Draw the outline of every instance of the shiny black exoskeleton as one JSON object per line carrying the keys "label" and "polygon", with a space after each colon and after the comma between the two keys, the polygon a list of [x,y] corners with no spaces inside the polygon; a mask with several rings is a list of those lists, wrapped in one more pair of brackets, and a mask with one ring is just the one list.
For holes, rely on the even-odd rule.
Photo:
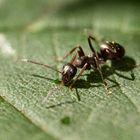
{"label": "shiny black exoskeleton", "polygon": [[[92,52],[92,54],[87,56],[86,54],[85,56],[83,49],[79,46],[76,47],[71,50],[63,59],[67,57],[67,56],[71,54],[77,49],[79,49],[76,54],[72,59],[71,62],[70,62],[63,66],[62,73],[62,79],[61,79],[63,84],[65,85],[69,85],[69,83],[71,88],[76,81],[82,74],[85,70],[90,70],[91,68],[95,70],[95,69],[98,70],[105,85],[106,85],[106,81],[105,83],[100,67],[100,64],[102,64],[106,62],[108,60],[119,60],[124,56],[125,52],[124,48],[119,44],[115,42],[110,42],[106,41],[106,42],[101,44],[100,47],[100,52],[96,52],[92,45],[91,40],[97,42],[95,38],[91,36],[89,36],[88,39],[89,46]],[[81,68],[81,69],[79,73],[73,82],[71,83],[72,80],[75,76],[77,72],[77,68]]]}
{"label": "shiny black exoskeleton", "polygon": [[63,66],[62,75],[62,82],[64,85],[68,85],[74,77],[75,76],[77,72],[77,68],[73,65],[69,63],[67,63],[67,64]]}
{"label": "shiny black exoskeleton", "polygon": [[100,53],[98,53],[99,57],[101,57],[104,61],[109,60],[119,60],[124,56],[125,52],[124,48],[119,44],[113,41],[114,42],[110,42],[106,41],[105,43],[101,44],[100,51]]}

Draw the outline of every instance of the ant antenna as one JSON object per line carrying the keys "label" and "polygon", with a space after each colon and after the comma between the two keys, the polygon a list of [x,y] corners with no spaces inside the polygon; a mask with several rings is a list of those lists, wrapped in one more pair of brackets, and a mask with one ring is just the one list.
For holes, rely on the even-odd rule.
{"label": "ant antenna", "polygon": [[21,59],[22,63],[23,62],[33,63],[34,64],[43,66],[55,71],[62,74],[62,72],[48,65],[40,63],[41,62],[36,62],[31,60],[25,59]]}
{"label": "ant antenna", "polygon": [[[46,67],[57,72],[62,74],[62,72],[48,65],[40,63],[41,62],[38,62],[26,59],[21,59],[22,62],[26,62],[31,63],[38,65],[42,65],[40,66]],[[53,95],[51,94],[53,94],[58,90],[61,88],[62,84],[61,82],[60,87],[55,87],[51,90],[49,91],[45,99],[46,103],[47,102],[49,97]],[[78,98],[78,101],[80,101],[80,97],[76,97]],[[78,94],[77,92],[76,90],[76,94]],[[76,95],[78,96],[80,95]]]}

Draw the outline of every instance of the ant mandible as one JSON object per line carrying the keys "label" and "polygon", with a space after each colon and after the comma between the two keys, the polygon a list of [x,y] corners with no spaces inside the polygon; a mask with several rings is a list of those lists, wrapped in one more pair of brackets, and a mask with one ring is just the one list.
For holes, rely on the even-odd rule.
{"label": "ant mandible", "polygon": [[[106,90],[107,90],[107,84],[104,79],[101,69],[100,64],[102,64],[106,62],[108,60],[120,60],[124,56],[125,52],[124,48],[119,44],[113,41],[111,42],[107,41],[101,44],[100,47],[100,52],[96,52],[93,46],[92,45],[92,41],[94,41],[97,43],[98,43],[96,39],[94,37],[90,36],[88,38],[88,43],[92,53],[91,55],[85,55],[85,54],[81,46],[77,46],[70,50],[63,58],[64,59],[74,52],[78,49],[77,53],[74,56],[71,60],[71,61],[64,65],[62,69],[62,71],[60,71],[48,65],[47,65],[30,60],[26,59],[22,59],[22,61],[26,61],[27,62],[36,64],[41,65],[45,67],[49,68],[60,73],[61,73],[62,77],[61,78],[61,83],[66,86],[69,86],[71,90],[73,86],[73,85],[82,74],[85,70],[89,70],[91,69],[99,71],[99,73],[100,75]],[[77,76],[76,75],[77,71],[77,67],[81,69],[78,75]],[[72,79],[76,76],[76,77],[74,80]]]}

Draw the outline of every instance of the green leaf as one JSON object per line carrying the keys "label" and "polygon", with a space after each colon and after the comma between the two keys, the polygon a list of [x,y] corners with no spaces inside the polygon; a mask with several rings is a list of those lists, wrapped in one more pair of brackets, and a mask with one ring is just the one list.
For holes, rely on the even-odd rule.
{"label": "green leaf", "polygon": [[37,140],[39,139],[43,140],[50,139],[57,140],[50,136],[40,128],[34,124],[27,118],[21,112],[15,108],[10,104],[5,101],[1,98],[0,99],[0,130],[0,135],[2,140],[15,139],[15,140],[22,139],[30,140],[31,139]]}
{"label": "green leaf", "polygon": [[[140,32],[139,23],[139,6],[137,2],[123,2],[119,1],[110,3],[79,0],[54,2],[42,0],[19,0],[0,0],[0,28],[1,32],[0,37],[0,97],[0,135],[2,140],[20,139],[41,140],[39,139],[86,140],[138,140],[140,136],[140,85],[139,87],[140,76],[139,67],[134,68],[128,65],[140,64],[139,43]],[[107,82],[111,94],[107,95],[99,74],[93,71],[86,71],[75,84],[77,88],[81,101],[77,100],[76,90],[69,90],[68,87],[60,86],[61,75],[54,71],[32,64],[22,62],[19,60],[25,58],[37,61],[54,67],[60,70],[65,63],[57,62],[56,59],[63,56],[76,45],[80,44],[83,48],[86,54],[92,53],[88,47],[87,38],[89,34],[96,36],[99,40],[103,38],[107,40],[114,40],[123,45],[126,51],[126,55],[123,62],[117,63],[108,61],[105,65],[102,66],[102,71]],[[53,95],[47,100],[47,94],[53,91]],[[67,62],[72,58],[70,57],[64,61]],[[99,49],[96,45],[97,50]]]}

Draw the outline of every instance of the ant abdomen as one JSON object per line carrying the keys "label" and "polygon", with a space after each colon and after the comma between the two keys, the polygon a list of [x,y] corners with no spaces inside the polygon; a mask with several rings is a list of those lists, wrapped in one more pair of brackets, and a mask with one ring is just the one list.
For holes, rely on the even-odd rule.
{"label": "ant abdomen", "polygon": [[104,59],[105,61],[109,59],[110,60],[119,60],[124,56],[125,52],[124,48],[119,44],[115,42],[107,42],[109,41],[105,42],[104,44],[101,44],[101,48],[100,51],[101,55]]}

